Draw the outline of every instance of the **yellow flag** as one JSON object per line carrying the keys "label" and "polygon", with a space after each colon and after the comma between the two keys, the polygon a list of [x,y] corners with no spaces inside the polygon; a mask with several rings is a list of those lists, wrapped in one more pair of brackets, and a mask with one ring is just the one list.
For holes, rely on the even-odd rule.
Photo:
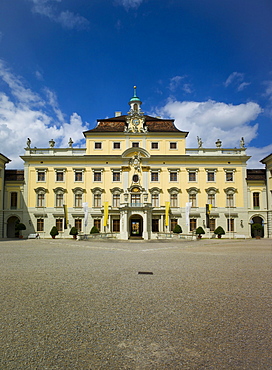
{"label": "yellow flag", "polygon": [[104,202],[104,222],[103,226],[107,226],[108,214],[108,203],[110,202],[106,201],[108,202]]}
{"label": "yellow flag", "polygon": [[168,201],[166,202],[165,203],[165,226],[168,226],[169,224],[169,216],[170,202]]}

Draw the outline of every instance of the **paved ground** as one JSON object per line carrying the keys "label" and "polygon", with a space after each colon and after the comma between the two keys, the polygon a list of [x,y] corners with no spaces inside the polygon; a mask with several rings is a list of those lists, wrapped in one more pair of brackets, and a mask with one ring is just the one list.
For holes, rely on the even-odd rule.
{"label": "paved ground", "polygon": [[[111,369],[272,369],[272,240],[224,240],[133,242],[106,242],[50,239],[44,240],[30,240],[0,241],[1,267],[1,340],[0,369],[78,369],[82,370]],[[141,274],[137,272],[153,272],[153,275]]]}

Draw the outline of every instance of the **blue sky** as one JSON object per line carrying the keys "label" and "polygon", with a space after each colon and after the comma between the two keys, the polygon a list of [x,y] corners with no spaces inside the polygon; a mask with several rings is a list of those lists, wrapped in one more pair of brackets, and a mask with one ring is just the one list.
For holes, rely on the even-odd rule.
{"label": "blue sky", "polygon": [[66,0],[0,0],[0,151],[11,159],[10,168],[22,167],[22,161],[17,157],[24,153],[26,138],[31,137],[33,147],[48,147],[48,140],[53,138],[59,146],[66,146],[71,136],[76,146],[84,146],[82,131],[92,128],[96,125],[96,119],[114,116],[115,111],[127,112],[129,100],[133,94],[133,86],[137,84],[137,93],[143,102],[142,108],[145,113],[175,119],[178,128],[190,132],[187,141],[187,147],[197,147],[197,136],[201,137],[205,147],[215,147],[215,142],[219,137],[226,148],[238,147],[240,138],[244,136],[248,154],[253,158],[248,162],[251,168],[263,166],[258,161],[272,152],[272,0]]}

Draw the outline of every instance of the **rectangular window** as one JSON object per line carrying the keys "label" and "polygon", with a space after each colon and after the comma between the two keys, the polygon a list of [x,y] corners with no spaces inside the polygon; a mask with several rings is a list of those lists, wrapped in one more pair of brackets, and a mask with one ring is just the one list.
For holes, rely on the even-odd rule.
{"label": "rectangular window", "polygon": [[44,193],[39,193],[37,196],[37,207],[44,207],[45,205],[45,197]]}
{"label": "rectangular window", "polygon": [[139,147],[139,142],[132,142],[132,147]]}
{"label": "rectangular window", "polygon": [[233,232],[234,230],[234,220],[232,217],[231,219],[227,219],[227,228],[228,232]]}
{"label": "rectangular window", "polygon": [[152,232],[159,232],[159,219],[152,219]]}
{"label": "rectangular window", "polygon": [[63,194],[61,193],[57,193],[56,196],[56,207],[63,207]]}
{"label": "rectangular window", "polygon": [[63,230],[63,219],[56,219],[56,227],[59,232],[62,232]]}
{"label": "rectangular window", "polygon": [[100,232],[101,230],[101,220],[99,219],[94,219],[94,225]]}
{"label": "rectangular window", "polygon": [[152,142],[151,145],[151,149],[158,149],[159,145],[158,142]]}
{"label": "rectangular window", "polygon": [[170,174],[170,181],[172,182],[176,182],[177,180],[177,172],[175,171],[171,171]]}
{"label": "rectangular window", "polygon": [[113,180],[111,181],[116,182],[120,182],[121,180],[121,176],[120,171],[113,171]]}
{"label": "rectangular window", "polygon": [[113,219],[112,222],[112,231],[115,232],[120,232],[120,219]]}
{"label": "rectangular window", "polygon": [[77,193],[76,195],[75,193],[75,207],[81,208],[82,206],[82,195],[81,193]]}
{"label": "rectangular window", "polygon": [[121,147],[121,143],[119,142],[114,142],[113,145],[113,149],[120,149]]}
{"label": "rectangular window", "polygon": [[10,208],[13,209],[17,209],[17,192],[11,192],[10,204]]}
{"label": "rectangular window", "polygon": [[40,218],[41,219],[37,219],[37,232],[43,232],[44,230],[44,219]]}
{"label": "rectangular window", "polygon": [[132,206],[140,206],[140,202],[141,198],[140,199],[140,194],[131,194],[131,202]]}
{"label": "rectangular window", "polygon": [[44,182],[45,180],[45,171],[43,170],[39,170],[37,173],[37,181],[40,182]]}
{"label": "rectangular window", "polygon": [[229,182],[233,182],[233,172],[232,171],[228,171],[227,173],[226,171],[226,181]]}
{"label": "rectangular window", "polygon": [[177,194],[171,194],[170,197],[170,206],[173,207],[178,207],[178,198]]}
{"label": "rectangular window", "polygon": [[260,196],[258,195],[261,195],[257,192],[254,192],[253,195],[253,208],[255,209],[259,209],[260,207]]}
{"label": "rectangular window", "polygon": [[170,149],[177,149],[177,143],[175,142],[170,142]]}
{"label": "rectangular window", "polygon": [[159,207],[159,194],[152,194],[151,199],[152,208],[153,207]]}
{"label": "rectangular window", "polygon": [[214,182],[215,180],[215,172],[213,171],[208,171],[207,174],[207,181],[210,182]]}
{"label": "rectangular window", "polygon": [[229,207],[234,207],[234,195],[232,194],[227,194],[227,202],[226,206]]}
{"label": "rectangular window", "polygon": [[172,232],[177,224],[177,219],[171,219],[171,230]]}
{"label": "rectangular window", "polygon": [[95,149],[102,149],[102,142],[95,142]]}
{"label": "rectangular window", "polygon": [[192,207],[197,207],[196,196],[196,194],[189,194],[189,203],[190,201],[192,203]]}
{"label": "rectangular window", "polygon": [[94,181],[97,182],[101,182],[102,178],[102,176],[101,171],[95,171],[94,174]]}
{"label": "rectangular window", "polygon": [[75,182],[82,182],[83,180],[83,173],[80,169],[80,171],[76,170],[75,173]]}
{"label": "rectangular window", "polygon": [[189,171],[189,182],[195,182],[196,180],[196,171]]}
{"label": "rectangular window", "polygon": [[62,171],[56,171],[56,181],[59,182],[63,182],[64,180],[64,172]]}
{"label": "rectangular window", "polygon": [[196,219],[190,219],[190,231],[192,231],[196,230],[197,224]]}
{"label": "rectangular window", "polygon": [[101,194],[94,194],[94,208],[100,208],[101,206]]}
{"label": "rectangular window", "polygon": [[210,231],[214,231],[216,227],[215,220],[216,219],[210,219],[209,221]]}
{"label": "rectangular window", "polygon": [[113,197],[113,207],[115,208],[120,207],[120,194],[114,194]]}
{"label": "rectangular window", "polygon": [[157,171],[152,171],[151,174],[151,181],[153,181],[158,182],[159,180],[159,172]]}
{"label": "rectangular window", "polygon": [[82,231],[82,219],[75,219],[75,227],[79,233],[80,232]]}

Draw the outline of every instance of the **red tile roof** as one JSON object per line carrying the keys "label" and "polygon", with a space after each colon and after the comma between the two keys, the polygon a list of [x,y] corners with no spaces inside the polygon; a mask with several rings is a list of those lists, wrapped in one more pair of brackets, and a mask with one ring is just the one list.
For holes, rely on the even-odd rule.
{"label": "red tile roof", "polygon": [[[101,119],[97,121],[98,125],[93,129],[84,132],[83,134],[94,132],[123,132],[126,125],[126,121],[127,115],[122,115],[124,116],[115,117],[107,119]],[[145,115],[145,126],[147,126],[148,132],[182,132],[188,135],[188,132],[182,131],[176,128],[175,124],[173,119],[162,119]]]}

